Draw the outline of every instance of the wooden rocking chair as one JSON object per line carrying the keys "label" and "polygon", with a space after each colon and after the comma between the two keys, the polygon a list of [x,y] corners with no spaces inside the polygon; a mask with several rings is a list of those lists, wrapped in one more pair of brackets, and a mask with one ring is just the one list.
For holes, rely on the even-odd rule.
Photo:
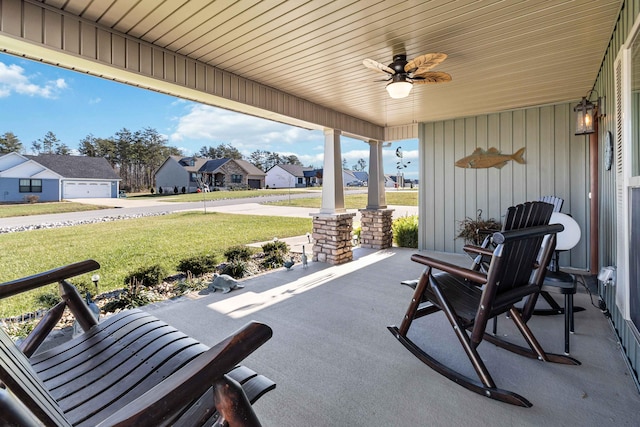
{"label": "wooden rocking chair", "polygon": [[[412,260],[427,266],[420,279],[401,325],[388,328],[395,337],[410,351],[423,362],[439,373],[470,390],[487,397],[520,406],[529,407],[533,405],[526,399],[515,393],[497,388],[477,349],[482,341],[486,340],[519,354],[545,361],[576,365],[578,361],[566,356],[551,354],[544,351],[514,305],[528,296],[539,292],[540,282],[544,276],[544,269],[549,261],[555,244],[555,234],[563,229],[562,225],[545,225],[494,233],[492,239],[496,245],[486,273],[457,266],[418,254],[412,255]],[[469,378],[438,361],[408,337],[408,332],[414,320],[440,311],[444,312],[473,367],[480,381]],[[488,320],[507,311],[528,344],[529,348],[521,347],[485,333]],[[535,262],[544,240],[545,244],[540,263]],[[435,274],[434,269],[443,271]]]}
{"label": "wooden rocking chair", "polygon": [[[0,299],[52,283],[59,283],[63,301],[51,309],[19,347],[0,328],[0,425],[35,426],[162,426],[166,425],[185,426],[213,425],[218,426],[260,426],[251,404],[276,385],[271,380],[237,364],[270,338],[273,332],[267,325],[251,322],[210,349],[141,310],[126,310],[98,323],[76,290],[66,279],[98,269],[98,262],[88,260],[0,285]],[[69,307],[85,332],[73,339],[50,350],[35,354],[37,349],[61,317],[65,307]]]}

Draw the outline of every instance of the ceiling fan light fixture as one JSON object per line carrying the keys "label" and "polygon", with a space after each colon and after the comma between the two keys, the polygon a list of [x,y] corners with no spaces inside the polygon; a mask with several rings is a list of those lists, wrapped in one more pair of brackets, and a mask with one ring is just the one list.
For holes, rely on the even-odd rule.
{"label": "ceiling fan light fixture", "polygon": [[391,98],[398,99],[404,98],[408,96],[410,92],[412,87],[412,83],[406,80],[405,76],[397,74],[393,76],[393,81],[386,86],[386,88]]}

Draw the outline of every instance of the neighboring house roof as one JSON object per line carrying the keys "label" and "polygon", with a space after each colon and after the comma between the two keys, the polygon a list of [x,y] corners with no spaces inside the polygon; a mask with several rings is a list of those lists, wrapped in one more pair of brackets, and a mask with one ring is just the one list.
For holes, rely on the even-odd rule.
{"label": "neighboring house roof", "polygon": [[353,175],[359,180],[364,182],[368,182],[368,173],[363,171],[352,171]]}
{"label": "neighboring house roof", "polygon": [[251,163],[245,160],[239,159],[235,159],[235,162],[242,168],[246,171],[248,175],[260,175],[264,176],[267,174]]}
{"label": "neighboring house roof", "polygon": [[299,165],[287,164],[279,164],[273,167],[279,167],[290,174],[296,177],[302,177],[306,176],[304,171],[308,171],[312,170],[312,168],[304,167]]}
{"label": "neighboring house roof", "polygon": [[25,157],[34,161],[65,178],[88,179],[97,179],[120,180],[119,176],[113,169],[107,160],[102,157],[93,157],[65,155],[47,154],[35,155],[25,155]]}
{"label": "neighboring house roof", "polygon": [[[214,172],[226,163],[232,159],[224,158],[219,159],[206,159],[200,168],[198,168],[198,172],[203,172],[212,173]],[[203,160],[202,158],[198,160]]]}
{"label": "neighboring house roof", "polygon": [[187,157],[175,155],[171,155],[172,156],[168,156],[177,162],[189,172],[198,172],[201,167],[205,164],[208,159],[200,158],[192,156]]}

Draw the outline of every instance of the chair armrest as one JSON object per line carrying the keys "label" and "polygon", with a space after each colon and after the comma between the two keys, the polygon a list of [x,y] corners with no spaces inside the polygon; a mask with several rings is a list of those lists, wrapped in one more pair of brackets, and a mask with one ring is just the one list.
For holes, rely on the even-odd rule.
{"label": "chair armrest", "polygon": [[465,245],[463,248],[464,251],[470,254],[481,255],[492,256],[493,254],[493,250],[488,249],[484,247],[481,247],[473,245]]}
{"label": "chair armrest", "polygon": [[99,269],[100,265],[95,260],[87,260],[61,267],[27,277],[18,279],[0,284],[0,298],[4,298],[34,289],[69,278]]}
{"label": "chair armrest", "polygon": [[411,258],[414,261],[422,264],[454,275],[471,281],[479,285],[484,285],[487,281],[486,274],[446,262],[418,254],[414,254]]}
{"label": "chair armrest", "polygon": [[217,379],[221,378],[241,361],[272,337],[272,331],[269,326],[255,322],[251,322],[233,334],[223,340],[142,395],[100,423],[99,426],[150,426],[163,425],[173,417],[183,407],[199,397],[212,386]]}

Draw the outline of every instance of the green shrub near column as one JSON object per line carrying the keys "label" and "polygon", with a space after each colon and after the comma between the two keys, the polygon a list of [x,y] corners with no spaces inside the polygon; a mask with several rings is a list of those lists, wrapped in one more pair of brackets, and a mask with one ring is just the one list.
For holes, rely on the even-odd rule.
{"label": "green shrub near column", "polygon": [[417,214],[412,216],[407,216],[399,218],[393,221],[392,226],[393,236],[393,240],[398,247],[418,248],[418,218]]}

